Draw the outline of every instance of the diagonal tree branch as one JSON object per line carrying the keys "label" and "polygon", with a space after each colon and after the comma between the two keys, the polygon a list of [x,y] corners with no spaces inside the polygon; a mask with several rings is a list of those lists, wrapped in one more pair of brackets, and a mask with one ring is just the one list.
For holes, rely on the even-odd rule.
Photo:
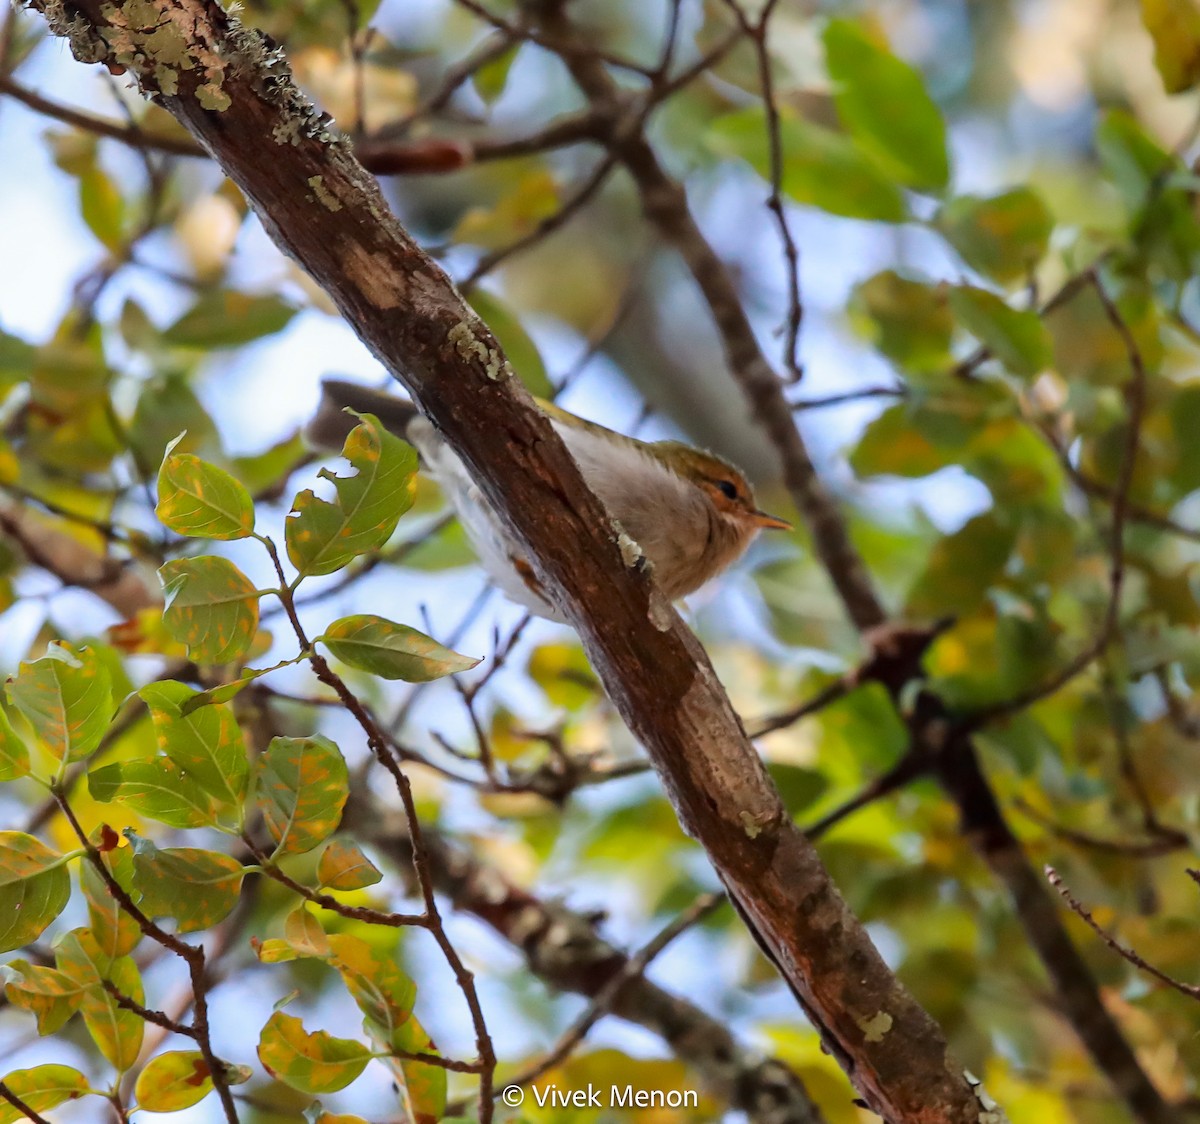
{"label": "diagonal tree branch", "polygon": [[[67,37],[78,59],[126,69],[194,134],[254,205],[269,235],[325,288],[349,323],[443,433],[534,566],[534,573],[580,634],[585,649],[619,711],[649,753],[686,829],[702,844],[803,1002],[813,1021],[870,1106],[889,1120],[977,1121],[981,1105],[974,1088],[949,1055],[940,1029],[900,985],[838,893],[811,845],[792,823],[698,642],[656,590],[636,550],[624,545],[545,417],[534,410],[490,332],[462,300],[442,271],[391,216],[377,186],[293,83],[280,52],[208,0],[78,1],[69,11],[60,0],[34,0],[57,33]],[[810,463],[805,485],[817,486]],[[769,367],[762,374],[779,393]]]}

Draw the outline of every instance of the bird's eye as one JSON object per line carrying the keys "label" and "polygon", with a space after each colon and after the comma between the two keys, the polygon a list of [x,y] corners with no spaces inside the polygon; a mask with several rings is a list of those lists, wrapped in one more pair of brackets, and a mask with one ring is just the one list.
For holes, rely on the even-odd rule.
{"label": "bird's eye", "polygon": [[717,486],[724,496],[731,500],[738,500],[738,491],[736,485],[732,482],[728,480],[722,480],[717,482]]}

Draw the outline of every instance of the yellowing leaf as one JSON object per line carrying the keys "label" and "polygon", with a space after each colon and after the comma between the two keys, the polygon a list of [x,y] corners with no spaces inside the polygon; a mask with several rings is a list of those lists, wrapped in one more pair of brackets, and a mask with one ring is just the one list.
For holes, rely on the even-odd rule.
{"label": "yellowing leaf", "polygon": [[5,965],[10,977],[3,992],[8,1001],[15,1006],[35,1014],[39,1035],[52,1034],[68,1021],[78,1008],[82,998],[83,988],[75,981],[56,969],[40,965],[32,965],[22,959],[14,959]]}
{"label": "yellowing leaf", "polygon": [[417,987],[390,956],[372,949],[366,942],[350,934],[336,933],[328,936],[332,953],[326,960],[337,970],[366,1019],[371,1032],[383,1042],[392,1045],[411,1015]]}
{"label": "yellowing leaf", "polygon": [[[115,957],[130,954],[140,941],[142,934],[138,922],[124,910],[110,892],[106,883],[90,861],[80,864],[80,882],[88,907],[89,927],[98,947],[105,956]],[[126,845],[104,849],[102,836],[106,831],[115,837],[113,829],[104,824],[93,836],[92,842],[102,848],[102,860],[119,885],[127,891],[131,891],[133,874],[132,849]]]}
{"label": "yellowing leaf", "polygon": [[1053,225],[1052,219],[1039,195],[1028,187],[1021,187],[992,197],[960,196],[950,200],[939,213],[935,222],[947,239],[971,268],[1005,285],[1025,281],[1046,252]]}
{"label": "yellowing leaf", "polygon": [[219,703],[193,708],[187,705],[199,694],[185,685],[174,681],[161,681],[144,686],[138,693],[148,707],[154,727],[159,748],[223,806],[239,809],[246,795],[249,773],[249,765],[242,736],[233,713],[226,705]]}
{"label": "yellowing leaf", "polygon": [[4,711],[0,707],[0,781],[8,781],[22,777],[30,772],[30,761],[28,749],[24,741],[12,727]]}
{"label": "yellowing leaf", "polygon": [[[69,1100],[74,1100],[91,1092],[85,1075],[70,1067],[58,1064],[46,1064],[27,1069],[14,1071],[1,1078],[8,1090],[35,1111],[40,1113],[48,1111]],[[23,1112],[5,1101],[0,1101],[0,1124],[14,1124],[27,1119]]]}
{"label": "yellowing leaf", "polygon": [[246,538],[254,531],[254,504],[246,488],[227,472],[191,454],[173,452],[177,439],[167,449],[158,476],[158,501],[156,515],[164,525],[180,534],[215,540],[232,540]]}
{"label": "yellowing leaf", "polygon": [[383,876],[355,842],[334,839],[328,844],[322,853],[318,863],[317,876],[320,884],[329,889],[348,891],[362,888],[379,882]]}
{"label": "yellowing leaf", "polygon": [[[401,1057],[399,1064],[416,1124],[435,1124],[444,1116],[447,1096],[447,1070],[440,1066]],[[414,1015],[408,1019],[392,1037],[391,1045],[394,1049],[408,1053],[438,1054],[437,1047]]]}
{"label": "yellowing leaf", "polygon": [[334,1037],[323,1031],[306,1032],[299,1018],[276,1011],[262,1029],[257,1053],[268,1073],[292,1087],[313,1095],[337,1091],[346,1087],[359,1076],[371,1057],[371,1051],[358,1041]]}
{"label": "yellowing leaf", "polygon": [[0,952],[6,952],[27,944],[36,939],[64,908],[70,895],[70,876],[61,856],[31,835],[16,831],[0,831]]}
{"label": "yellowing leaf", "polygon": [[372,614],[365,614],[341,618],[330,625],[320,639],[336,657],[353,667],[390,679],[399,679],[411,682],[425,682],[472,668],[481,661],[454,652],[417,630]]}
{"label": "yellowing leaf", "polygon": [[116,800],[142,815],[173,827],[182,828],[214,826],[219,820],[217,805],[211,795],[173,760],[161,755],[117,762],[91,771],[88,775],[89,794],[96,800],[105,803]]}
{"label": "yellowing leaf", "polygon": [[212,1090],[211,1074],[207,1063],[200,1051],[170,1051],[154,1057],[140,1073],[135,1088],[135,1095],[139,1109],[152,1112],[175,1112],[189,1107],[199,1102]]}
{"label": "yellowing leaf", "polygon": [[50,645],[45,656],[36,661],[22,663],[17,677],[8,681],[8,695],[14,706],[22,713],[38,736],[56,758],[72,761],[85,757],[95,749],[107,729],[113,710],[110,673],[93,650],[87,647],[75,649],[59,641]]}
{"label": "yellowing leaf", "polygon": [[886,270],[872,276],[857,286],[852,297],[851,310],[855,323],[879,350],[901,367],[919,374],[942,373],[951,366],[950,347],[954,324],[944,288],[905,277],[893,270]]}
{"label": "yellowing leaf", "polygon": [[276,844],[276,855],[302,853],[316,846],[336,830],[348,793],[348,774],[344,759],[337,746],[324,737],[317,736],[309,739],[275,737],[256,763],[256,802],[263,816],[265,826]]}
{"label": "yellowing leaf", "polygon": [[252,582],[231,562],[221,557],[203,556],[196,558],[173,560],[160,567],[159,574],[165,595],[164,625],[175,639],[187,645],[189,657],[203,664],[221,664],[241,659],[250,651],[255,639],[259,618],[258,592]]}
{"label": "yellowing leaf", "polygon": [[347,437],[342,452],[357,472],[350,477],[340,477],[323,468],[319,474],[334,485],[336,495],[333,503],[317,497],[310,489],[297,494],[285,527],[288,557],[302,576],[333,573],[357,556],[384,545],[415,496],[416,452],[412,447],[388,432],[374,416],[366,413]]}
{"label": "yellowing leaf", "polygon": [[195,848],[158,848],[151,842],[140,837],[134,839],[134,885],[140,897],[139,906],[151,917],[171,917],[176,920],[178,931],[184,933],[207,929],[225,917],[237,903],[244,869],[236,859],[218,852]]}
{"label": "yellowing leaf", "polygon": [[1174,94],[1190,89],[1200,82],[1200,10],[1194,0],[1141,0],[1143,21],[1154,42],[1155,61],[1167,93]]}
{"label": "yellowing leaf", "polygon": [[103,1056],[119,1071],[124,1072],[135,1064],[141,1049],[145,1024],[139,1015],[120,1006],[115,998],[103,985],[107,980],[122,994],[139,1003],[144,1002],[144,990],[138,969],[130,957],[111,958],[105,955],[88,929],[76,929],[65,936],[56,947],[57,968],[83,989],[80,1010],[90,1035]]}

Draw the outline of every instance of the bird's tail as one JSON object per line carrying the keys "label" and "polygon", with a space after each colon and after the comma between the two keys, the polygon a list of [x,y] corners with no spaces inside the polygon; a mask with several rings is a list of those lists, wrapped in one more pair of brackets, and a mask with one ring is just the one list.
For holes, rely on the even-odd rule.
{"label": "bird's tail", "polygon": [[374,414],[389,431],[402,438],[407,438],[409,426],[418,416],[418,411],[412,402],[364,385],[339,379],[325,379],[322,383],[322,394],[318,410],[305,428],[305,437],[311,445],[319,449],[340,450],[348,434],[357,423],[356,417],[344,411],[349,408],[357,412]]}

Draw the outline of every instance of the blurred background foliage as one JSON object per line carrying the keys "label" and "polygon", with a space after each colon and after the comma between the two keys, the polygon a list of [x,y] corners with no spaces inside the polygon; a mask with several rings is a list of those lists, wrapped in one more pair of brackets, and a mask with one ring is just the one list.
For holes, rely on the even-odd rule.
{"label": "blurred background foliage", "polygon": [[[1116,564],[1124,575],[1116,627],[1096,658],[1048,696],[999,714],[980,730],[988,770],[1033,862],[1053,864],[1100,922],[1167,974],[1194,974],[1198,889],[1186,875],[1200,804],[1200,715],[1196,714],[1200,457],[1200,238],[1193,159],[1200,147],[1200,12],[1170,0],[908,0],[831,4],[781,0],[767,38],[782,140],[781,188],[800,257],[802,378],[786,391],[890,610],[919,621],[954,617],[924,662],[934,690],[961,714],[1035,692],[1101,634]],[[108,75],[76,66],[33,14],[7,12],[0,47],[0,198],[6,218],[0,288],[0,656],[7,674],[55,637],[101,644],[117,683],[136,688],[184,654],[162,623],[153,568],[184,548],[154,522],[149,489],[170,440],[237,475],[277,521],[317,468],[299,435],[326,373],[384,380],[317,290],[270,246],[240,195],[206,160],[167,154],[144,138],[188,143],[171,118]],[[639,753],[601,695],[572,635],[481,595],[482,580],[433,487],[423,483],[393,542],[377,558],[313,583],[303,618],[315,626],[366,607],[418,624],[460,651],[490,659],[457,691],[350,678],[418,753],[475,779],[465,784],[413,765],[422,815],[539,895],[604,915],[603,932],[633,949],[715,880],[649,776],[629,768],[556,804],[533,792],[493,792],[453,752],[475,755],[476,723],[508,777],[521,779],[565,757],[624,766]],[[776,459],[726,367],[718,335],[679,261],[643,219],[631,183],[617,171],[541,238],[596,171],[602,153],[576,144],[383,180],[399,217],[461,282],[531,388],[616,429],[701,443],[747,467],[770,510],[788,510]],[[1129,1119],[1060,1017],[1007,898],[974,857],[938,790],[921,782],[851,815],[821,840],[821,854],[889,960],[1015,1121]],[[437,0],[248,0],[243,15],[282,44],[300,82],[346,131],[399,147],[448,140],[483,147],[530,136],[584,103],[553,51],[500,34],[467,9]],[[784,371],[787,267],[768,207],[770,151],[756,54],[744,36],[649,117],[648,135],[735,278],[764,345]],[[687,609],[747,725],[797,705],[864,656],[800,530],[759,544],[737,571],[695,597]],[[681,937],[650,974],[727,1021],[740,1039],[792,1063],[831,1122],[859,1120],[850,1088],[728,909]],[[883,689],[867,685],[760,742],[792,813],[805,825],[838,807],[904,753],[906,728]],[[1071,929],[1146,1070],[1169,1099],[1193,1097],[1200,1061],[1200,1005],[1137,973],[1073,920]],[[674,67],[687,68],[737,28],[724,3],[577,0],[569,11],[631,91],[644,90],[675,12]],[[466,918],[449,926],[476,973],[505,1066],[536,1058],[580,1006],[541,985],[512,948]],[[344,1033],[354,1019],[311,961],[292,964],[293,983],[256,962],[244,938],[231,946],[211,1017],[224,1054],[248,1060],[271,1003],[292,985],[325,1028]],[[695,1085],[660,1040],[610,1018],[562,1068],[561,1084]],[[470,1028],[449,978],[420,935],[349,927],[399,955],[429,1003],[421,1016],[444,1050],[470,1053]],[[326,731],[365,770],[361,737],[300,670],[269,677],[284,732]],[[0,1042],[10,1059],[104,1066],[78,1028],[38,1041],[26,1013],[0,1012]],[[293,1120],[304,1099],[258,1074],[246,1120]],[[79,791],[80,820],[179,836]],[[272,932],[288,899],[271,883],[260,888],[246,932]],[[388,1082],[369,1073],[330,1103],[370,1115]],[[25,824],[41,793],[21,781],[0,789],[6,823]],[[254,667],[291,655],[277,617],[265,611]],[[135,722],[106,747],[106,762],[144,753],[151,731]],[[719,1106],[611,1113],[611,1120],[715,1119]],[[69,109],[103,117],[134,145],[71,124]],[[586,1110],[526,1108],[530,1121],[599,1120]],[[262,585],[271,580],[262,560],[229,543],[228,554]],[[358,897],[382,905],[400,890],[395,874]],[[1124,553],[1113,554],[1114,509],[1124,518]],[[168,969],[148,967],[148,988],[169,986]],[[191,669],[205,686],[236,669]],[[48,819],[47,838],[69,847],[63,823]]]}

